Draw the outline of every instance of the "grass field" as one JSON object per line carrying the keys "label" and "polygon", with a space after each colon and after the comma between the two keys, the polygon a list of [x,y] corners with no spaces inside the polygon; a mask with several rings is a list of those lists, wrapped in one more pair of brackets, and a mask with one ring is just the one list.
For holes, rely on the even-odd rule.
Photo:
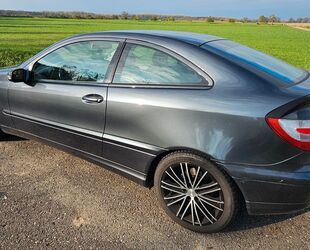
{"label": "grass field", "polygon": [[137,29],[150,29],[173,30],[212,34],[231,39],[275,56],[297,66],[304,68],[310,68],[310,32],[293,28],[283,25],[263,25],[251,24],[229,23],[212,23],[181,21],[172,22],[150,21],[114,20],[84,20],[62,19],[38,18],[6,18],[2,17],[0,20],[0,66],[5,66],[17,64],[30,57],[47,46],[61,39],[74,34],[98,31],[112,30]]}

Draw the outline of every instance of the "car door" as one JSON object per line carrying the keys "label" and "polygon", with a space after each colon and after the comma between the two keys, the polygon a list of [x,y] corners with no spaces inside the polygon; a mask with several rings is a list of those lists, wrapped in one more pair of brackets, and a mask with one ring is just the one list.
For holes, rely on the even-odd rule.
{"label": "car door", "polygon": [[126,44],[116,70],[113,81],[109,86],[107,109],[107,119],[103,143],[111,143],[110,147],[103,147],[103,156],[140,172],[145,173],[148,165],[152,159],[166,148],[172,146],[184,146],[190,143],[188,139],[197,138],[195,125],[191,123],[190,117],[195,103],[199,103],[203,92],[210,88],[211,81],[205,73],[183,58],[167,49],[150,43],[127,40]]}
{"label": "car door", "polygon": [[71,149],[94,155],[101,156],[102,152],[102,139],[105,123],[106,102],[107,94],[107,84],[112,66],[116,56],[116,52],[120,45],[120,41],[114,40],[100,40],[85,40],[68,43],[50,51],[28,66],[31,77],[31,84],[19,83],[11,83],[9,90],[9,100],[11,116],[12,116],[15,128],[34,136],[40,138],[56,143]]}

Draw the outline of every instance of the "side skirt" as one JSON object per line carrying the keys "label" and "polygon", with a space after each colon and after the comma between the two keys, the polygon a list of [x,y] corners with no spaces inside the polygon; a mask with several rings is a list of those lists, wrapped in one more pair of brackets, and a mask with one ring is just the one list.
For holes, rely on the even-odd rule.
{"label": "side skirt", "polygon": [[107,169],[123,176],[141,185],[146,186],[146,174],[135,170],[126,166],[104,158],[85,152],[57,142],[40,137],[27,132],[22,131],[20,130],[5,126],[0,126],[3,132],[14,135],[24,138],[28,139],[32,139],[54,147],[69,153],[96,164]]}

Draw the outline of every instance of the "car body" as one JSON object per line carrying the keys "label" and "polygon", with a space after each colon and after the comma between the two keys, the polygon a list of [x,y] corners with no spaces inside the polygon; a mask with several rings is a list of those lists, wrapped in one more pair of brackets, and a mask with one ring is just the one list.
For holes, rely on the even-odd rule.
{"label": "car body", "polygon": [[[285,213],[305,208],[310,203],[310,164],[309,149],[297,147],[288,141],[268,122],[268,118],[283,119],[310,120],[310,84],[309,73],[292,67],[275,59],[263,56],[262,62],[258,58],[263,54],[242,48],[240,54],[236,54],[232,48],[239,48],[237,44],[219,37],[189,33],[157,31],[115,31],[78,35],[56,43],[20,65],[0,70],[0,106],[2,111],[0,117],[1,129],[6,133],[39,140],[68,151],[123,175],[147,187],[152,187],[157,166],[163,158],[173,152],[184,151],[206,158],[224,171],[233,181],[240,192],[250,214],[262,214]],[[114,50],[108,53],[102,66],[105,70],[103,76],[83,69],[78,76],[72,76],[83,61],[79,59],[79,65],[73,68],[64,64],[62,69],[55,65],[65,57],[80,53],[85,47],[74,48],[54,53],[73,44],[92,43],[85,49],[84,60],[97,60],[102,50]],[[153,52],[151,60],[143,51],[150,48]],[[174,80],[178,69],[184,82]],[[22,80],[18,81],[18,70],[22,70]],[[279,62],[280,71],[271,67]],[[44,79],[46,74],[53,75],[51,79]],[[153,77],[155,82],[143,80]],[[281,74],[282,69],[287,70],[288,74]],[[31,80],[35,75],[39,75],[36,81]],[[94,62],[93,68],[100,67]],[[88,58],[89,51],[94,55]]]}

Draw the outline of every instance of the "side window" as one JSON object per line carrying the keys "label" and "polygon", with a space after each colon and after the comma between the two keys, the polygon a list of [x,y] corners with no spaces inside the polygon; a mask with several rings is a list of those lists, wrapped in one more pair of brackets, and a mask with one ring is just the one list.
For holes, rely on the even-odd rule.
{"label": "side window", "polygon": [[145,46],[133,44],[127,44],[124,50],[115,74],[113,83],[120,84],[152,84],[175,85],[200,85],[204,83],[205,79],[189,66],[177,59],[164,52]]}
{"label": "side window", "polygon": [[50,53],[38,61],[34,66],[32,70],[33,74],[33,81],[44,80],[49,80],[74,81],[104,82],[108,67],[117,48],[119,43],[110,41],[83,41],[66,45]]}

